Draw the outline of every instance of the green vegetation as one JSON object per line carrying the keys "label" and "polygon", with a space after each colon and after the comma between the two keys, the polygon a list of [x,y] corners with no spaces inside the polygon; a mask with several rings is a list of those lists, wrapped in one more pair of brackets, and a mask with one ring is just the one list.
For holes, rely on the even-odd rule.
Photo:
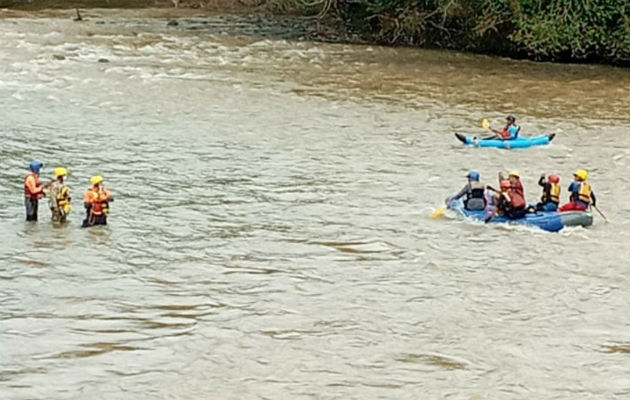
{"label": "green vegetation", "polygon": [[574,60],[603,62],[626,65],[630,64],[630,2],[626,0],[365,0],[344,1],[340,0],[321,0],[321,6],[331,3],[336,7],[330,7],[346,24],[372,40],[392,44],[430,46],[470,50],[531,58],[538,60],[569,61]]}

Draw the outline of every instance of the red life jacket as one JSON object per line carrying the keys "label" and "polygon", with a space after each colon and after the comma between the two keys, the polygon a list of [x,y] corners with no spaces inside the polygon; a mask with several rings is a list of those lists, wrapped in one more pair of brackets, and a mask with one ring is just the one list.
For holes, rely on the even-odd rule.
{"label": "red life jacket", "polygon": [[526,206],[525,200],[523,196],[522,191],[516,190],[512,190],[510,191],[510,195],[511,203],[513,208],[522,208]]}
{"label": "red life jacket", "polygon": [[[33,199],[39,199],[43,197],[43,194],[41,190],[37,192],[32,192],[32,189],[37,189],[41,187],[41,183],[39,179],[37,173],[32,172],[27,174],[24,180],[24,194],[26,198]],[[33,181],[34,179],[34,184],[29,185],[29,181]]]}

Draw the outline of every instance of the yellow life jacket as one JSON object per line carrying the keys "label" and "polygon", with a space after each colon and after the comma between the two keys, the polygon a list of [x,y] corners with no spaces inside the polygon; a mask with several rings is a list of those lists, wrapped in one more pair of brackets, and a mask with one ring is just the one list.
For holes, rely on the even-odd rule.
{"label": "yellow life jacket", "polygon": [[56,196],[57,205],[60,211],[63,215],[67,215],[71,210],[70,199],[70,195],[69,188],[64,185],[59,191]]}
{"label": "yellow life jacket", "polygon": [[578,195],[578,199],[583,202],[587,204],[590,204],[591,198],[591,188],[588,182],[584,181],[583,181],[579,183]]}
{"label": "yellow life jacket", "polygon": [[550,182],[550,187],[549,196],[551,201],[555,203],[559,203],[560,201],[561,186],[559,184],[551,183]]}

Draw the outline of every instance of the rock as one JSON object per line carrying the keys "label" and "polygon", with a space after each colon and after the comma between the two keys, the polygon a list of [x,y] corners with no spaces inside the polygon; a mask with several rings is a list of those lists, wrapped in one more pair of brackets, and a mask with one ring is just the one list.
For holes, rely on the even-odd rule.
{"label": "rock", "polygon": [[59,54],[55,54],[52,56],[54,60],[64,60],[67,58],[63,55]]}
{"label": "rock", "polygon": [[170,20],[169,22],[168,20],[167,26],[178,26],[179,24],[179,22],[175,20]]}
{"label": "rock", "polygon": [[101,63],[107,63],[111,62],[107,59],[105,58],[102,58],[98,59],[98,62]]}

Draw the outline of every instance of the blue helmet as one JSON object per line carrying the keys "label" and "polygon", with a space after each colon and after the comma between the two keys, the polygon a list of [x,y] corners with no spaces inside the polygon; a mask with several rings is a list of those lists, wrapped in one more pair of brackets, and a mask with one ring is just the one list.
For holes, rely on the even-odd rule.
{"label": "blue helmet", "polygon": [[34,161],[29,164],[29,169],[33,172],[34,172],[38,173],[41,168],[43,165],[44,164],[40,161]]}
{"label": "blue helmet", "polygon": [[479,181],[480,177],[480,175],[478,172],[474,171],[469,171],[466,177],[474,181]]}

